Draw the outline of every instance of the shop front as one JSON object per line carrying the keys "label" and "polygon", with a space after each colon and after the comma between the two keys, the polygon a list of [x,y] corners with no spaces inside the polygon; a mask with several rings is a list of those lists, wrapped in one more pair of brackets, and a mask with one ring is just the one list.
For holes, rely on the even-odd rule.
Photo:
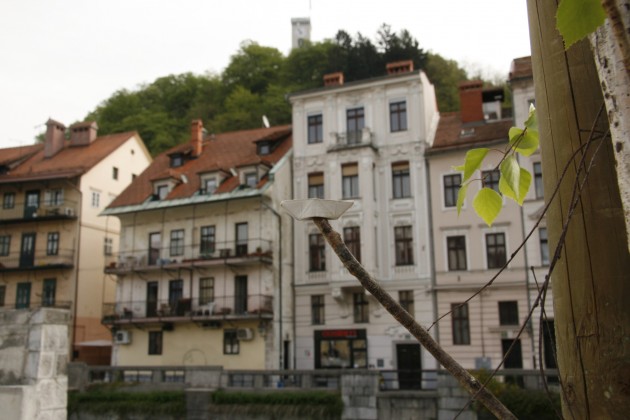
{"label": "shop front", "polygon": [[316,369],[354,368],[368,368],[367,347],[367,338],[365,329],[337,329],[335,330],[322,330],[314,332],[315,366]]}

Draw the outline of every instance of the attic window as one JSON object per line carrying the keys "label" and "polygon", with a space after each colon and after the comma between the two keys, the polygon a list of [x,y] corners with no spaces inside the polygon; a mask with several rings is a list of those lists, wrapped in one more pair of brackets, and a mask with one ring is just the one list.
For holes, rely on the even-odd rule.
{"label": "attic window", "polygon": [[168,194],[168,185],[158,185],[157,187],[156,198],[160,200],[163,200]]}
{"label": "attic window", "polygon": [[472,136],[475,134],[475,130],[474,127],[470,127],[472,128],[465,128],[461,129],[460,133],[460,137],[467,137]]}
{"label": "attic window", "polygon": [[246,185],[251,188],[255,188],[258,182],[257,174],[254,172],[250,172],[252,173],[247,173],[244,175],[245,181],[245,185]]}
{"label": "attic window", "polygon": [[170,160],[170,167],[175,168],[175,167],[179,167],[183,165],[183,155],[180,153],[176,153],[178,154],[171,155]]}
{"label": "attic window", "polygon": [[7,165],[0,165],[0,174],[5,174],[9,172],[9,166]]}
{"label": "attic window", "polygon": [[269,142],[261,142],[259,143],[258,144],[258,154],[261,155],[266,155],[270,154],[272,150],[271,143]]}

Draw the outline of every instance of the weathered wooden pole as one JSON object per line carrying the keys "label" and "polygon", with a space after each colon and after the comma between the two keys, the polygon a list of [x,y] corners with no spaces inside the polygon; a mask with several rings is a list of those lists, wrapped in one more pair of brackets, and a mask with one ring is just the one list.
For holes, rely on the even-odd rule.
{"label": "weathered wooden pole", "polygon": [[[630,412],[630,260],[625,229],[625,222],[615,170],[614,154],[608,132],[606,113],[602,112],[603,98],[591,50],[587,41],[582,41],[565,51],[563,42],[555,27],[557,2],[546,0],[528,0],[528,10],[545,192],[546,198],[551,195],[567,162],[573,161],[556,197],[546,216],[550,247],[554,250],[562,236],[576,188],[575,182],[584,183],[584,170],[590,166],[590,172],[566,232],[566,238],[551,278],[553,294],[559,372],[563,386],[562,407],[564,417],[577,419],[626,418]],[[578,175],[583,156],[582,172]]]}

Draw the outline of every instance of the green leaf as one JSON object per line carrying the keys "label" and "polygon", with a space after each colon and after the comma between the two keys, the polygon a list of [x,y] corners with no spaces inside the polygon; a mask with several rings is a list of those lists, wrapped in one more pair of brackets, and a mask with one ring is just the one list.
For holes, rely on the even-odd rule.
{"label": "green leaf", "polygon": [[564,40],[566,50],[576,42],[587,36],[603,23],[606,17],[606,14],[600,0],[561,0],[556,13],[556,26]]}
{"label": "green leaf", "polygon": [[525,129],[523,135],[519,141],[515,145],[514,150],[519,153],[525,156],[529,156],[537,150],[539,146],[539,136],[537,131],[532,131],[529,129]]}
{"label": "green leaf", "polygon": [[455,171],[459,171],[463,172],[465,168],[464,165],[461,165],[457,166],[452,166],[452,169]]}
{"label": "green leaf", "polygon": [[481,165],[483,160],[488,153],[489,149],[485,148],[478,148],[469,150],[466,154],[464,165],[464,177],[463,182],[466,182],[472,175],[475,171],[479,169]]}
{"label": "green leaf", "polygon": [[514,192],[507,183],[504,177],[501,177],[499,183],[499,189],[502,194],[507,197],[513,200],[522,206],[525,198],[529,190],[531,183],[532,178],[530,173],[525,169],[521,167],[519,177],[519,192],[518,197]]}
{"label": "green leaf", "polygon": [[532,177],[529,171],[521,167],[520,169],[519,184],[519,199],[517,200],[518,204],[522,206],[525,198],[529,190],[531,183]]}
{"label": "green leaf", "polygon": [[508,134],[510,141],[511,145],[518,140],[518,139],[522,134],[524,130],[520,128],[516,127],[511,127]]}
{"label": "green leaf", "polygon": [[478,215],[490,226],[499,214],[501,210],[503,202],[501,197],[497,192],[490,188],[482,188],[476,195],[473,201],[473,207]]}
{"label": "green leaf", "polygon": [[527,129],[530,130],[538,132],[538,122],[536,109],[533,104],[530,104],[529,112],[528,117],[524,124]]}
{"label": "green leaf", "polygon": [[517,202],[518,202],[518,198],[516,194],[510,187],[507,183],[505,179],[505,177],[501,176],[499,182],[499,190],[501,194]]}
{"label": "green leaf", "polygon": [[501,179],[505,179],[506,187],[510,189],[513,193],[512,196],[516,197],[517,201],[519,197],[518,195],[520,190],[519,188],[519,184],[520,168],[516,159],[514,155],[511,155],[504,159],[500,165]]}
{"label": "green leaf", "polygon": [[465,184],[460,187],[460,188],[458,192],[457,204],[457,208],[458,216],[459,216],[462,207],[464,203],[467,192],[467,187],[468,189],[469,184]]}

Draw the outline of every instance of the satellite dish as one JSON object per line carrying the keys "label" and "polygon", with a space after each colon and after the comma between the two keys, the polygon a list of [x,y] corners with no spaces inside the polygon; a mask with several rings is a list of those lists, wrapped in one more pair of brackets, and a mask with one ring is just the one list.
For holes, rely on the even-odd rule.
{"label": "satellite dish", "polygon": [[262,117],[263,124],[265,128],[269,128],[270,126],[270,124],[268,119],[264,114]]}

